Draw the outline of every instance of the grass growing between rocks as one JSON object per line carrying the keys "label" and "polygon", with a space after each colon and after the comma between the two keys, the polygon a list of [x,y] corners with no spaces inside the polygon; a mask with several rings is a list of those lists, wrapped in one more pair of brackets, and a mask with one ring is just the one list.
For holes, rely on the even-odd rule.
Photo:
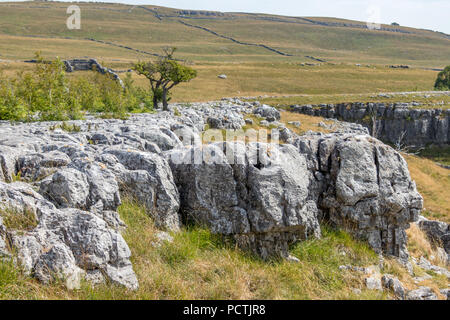
{"label": "grass growing between rocks", "polygon": [[[120,289],[100,288],[90,291],[89,298],[112,299],[276,299],[320,299],[351,298],[350,285],[359,286],[359,280],[338,270],[341,264],[354,264],[361,265],[373,263],[377,256],[364,244],[353,240],[345,233],[332,231],[325,227],[323,239],[307,241],[294,246],[291,253],[300,259],[301,263],[277,262],[265,262],[239,250],[232,243],[203,229],[192,227],[174,235],[174,243],[163,243],[158,248],[155,235],[157,231],[143,208],[134,202],[125,200],[119,211],[122,218],[128,226],[124,236],[133,254],[132,261],[140,283],[140,289],[134,293]],[[379,294],[364,291],[363,298],[380,298]]]}
{"label": "grass growing between rocks", "polygon": [[[0,263],[0,299],[382,299],[386,297],[381,293],[364,289],[363,275],[339,270],[339,266],[348,264],[362,266],[370,265],[377,262],[377,256],[366,244],[353,240],[347,233],[334,231],[324,225],[322,239],[312,239],[295,245],[292,249],[292,254],[300,259],[299,263],[283,261],[263,261],[236,248],[231,241],[226,241],[204,229],[191,227],[173,235],[174,242],[157,245],[156,228],[143,207],[133,201],[125,200],[118,212],[129,228],[123,234],[132,252],[132,262],[141,287],[136,292],[112,285],[104,285],[93,287],[85,282],[79,290],[68,291],[60,284],[46,286],[27,276],[7,261]],[[352,292],[354,287],[362,290],[361,294],[356,295]]]}
{"label": "grass growing between rocks", "polygon": [[428,260],[435,265],[438,265],[442,267],[446,267],[446,263],[439,255],[435,247],[425,233],[420,229],[416,223],[413,223],[407,231],[408,241],[408,250],[411,256],[419,260],[422,255]]}
{"label": "grass growing between rocks", "polygon": [[16,210],[10,209],[0,209],[0,216],[3,221],[3,225],[8,229],[22,231],[29,231],[33,229],[37,226],[38,222],[34,212],[27,210],[23,210],[23,213]]}

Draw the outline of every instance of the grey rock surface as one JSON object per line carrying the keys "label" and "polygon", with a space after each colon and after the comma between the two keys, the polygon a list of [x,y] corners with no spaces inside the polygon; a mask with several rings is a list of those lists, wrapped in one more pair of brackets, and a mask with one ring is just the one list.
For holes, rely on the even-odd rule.
{"label": "grey rock surface", "polygon": [[36,227],[19,230],[5,229],[6,233],[17,253],[17,257],[24,269],[46,283],[56,279],[55,277],[65,280],[68,288],[77,288],[84,273],[89,270],[105,270],[115,267],[119,275],[109,279],[134,290],[139,285],[131,268],[129,248],[120,234],[107,226],[106,222],[92,213],[87,212],[76,209],[57,209],[53,204],[37,193],[26,184],[17,182],[10,184],[0,183],[0,210],[11,210],[16,214],[24,214],[25,210],[36,216],[38,223]]}
{"label": "grey rock surface", "polygon": [[446,253],[450,255],[450,227],[447,223],[439,221],[433,220],[429,220],[422,216],[421,219],[418,223],[419,228],[424,232],[425,232],[429,239],[433,241],[438,245],[443,247]]}
{"label": "grey rock surface", "polygon": [[[305,239],[311,236],[320,236],[317,208],[309,193],[311,176],[307,169],[305,158],[299,154],[293,146],[286,145],[282,146],[256,143],[246,145],[239,143],[217,143],[201,148],[190,148],[183,150],[175,150],[168,156],[180,194],[181,204],[181,214],[185,220],[191,220],[197,223],[207,225],[213,232],[228,235],[233,235],[241,247],[249,249],[265,258],[274,255],[288,256],[288,244],[297,239]],[[270,157],[270,150],[279,157]],[[185,161],[191,158],[195,161]]]}
{"label": "grey rock surface", "polygon": [[[354,122],[362,124],[370,130],[371,134],[384,141],[393,144],[402,138],[404,144],[411,147],[419,147],[431,144],[436,144],[441,145],[450,143],[450,110],[442,109],[438,106],[434,109],[424,108],[413,104],[403,103],[388,104],[380,103],[341,103],[343,104],[303,105],[304,106],[297,105],[291,106],[291,111],[316,116],[339,119],[350,122]],[[374,127],[372,119],[375,119],[376,124]],[[374,128],[377,132],[372,132]]]}
{"label": "grey rock surface", "polygon": [[384,274],[381,280],[383,287],[384,287],[392,291],[398,299],[402,300],[405,299],[405,289],[402,283],[395,277],[391,275],[387,274]]}
{"label": "grey rock surface", "polygon": [[31,209],[39,225],[23,232],[7,229],[0,222],[0,254],[8,254],[7,237],[18,252],[18,258],[26,270],[44,282],[51,282],[55,276],[64,278],[68,286],[76,288],[82,276],[95,283],[110,281],[135,289],[139,286],[130,261],[130,250],[120,234],[126,227],[116,212],[122,197],[131,195],[145,206],[158,228],[176,232],[183,223],[192,222],[208,227],[212,232],[232,237],[241,248],[254,252],[264,258],[275,256],[289,257],[289,245],[297,241],[320,236],[320,221],[327,221],[365,240],[378,252],[396,256],[404,260],[408,257],[405,230],[417,218],[422,206],[422,199],[411,179],[404,159],[390,147],[367,135],[367,129],[353,124],[333,123],[336,133],[326,134],[309,133],[301,137],[282,126],[279,136],[285,144],[226,142],[203,143],[200,134],[212,119],[216,119],[218,128],[234,131],[243,128],[245,115],[257,114],[273,121],[268,125],[279,127],[280,111],[268,106],[231,99],[225,99],[219,102],[171,105],[179,111],[162,111],[152,114],[133,114],[126,120],[88,118],[88,120],[67,122],[78,127],[74,132],[62,131],[55,122],[17,124],[0,122],[0,180],[8,182],[19,179],[25,182],[11,184],[0,182],[0,205],[7,205],[20,213]]}
{"label": "grey rock surface", "polygon": [[447,300],[450,300],[450,289],[443,289],[439,291],[441,292],[440,293],[445,296]]}
{"label": "grey rock surface", "polygon": [[179,197],[169,165],[165,159],[155,154],[142,152],[134,150],[111,149],[105,149],[105,153],[115,156],[117,160],[124,168],[116,175],[123,192],[131,195],[143,203],[150,212],[155,221],[157,227],[172,230],[178,230],[180,226],[180,220],[178,215],[179,203]]}
{"label": "grey rock surface", "polygon": [[326,217],[336,226],[345,230],[359,238],[367,240],[372,248],[381,253],[396,256],[406,262],[408,257],[405,229],[409,228],[409,223],[416,221],[423,206],[423,199],[417,191],[415,184],[411,179],[406,162],[399,153],[375,139],[367,135],[343,134],[311,134],[297,138],[294,144],[299,149],[300,153],[305,155],[310,169],[314,173],[318,206]]}
{"label": "grey rock surface", "polygon": [[267,105],[263,105],[261,106],[256,108],[253,112],[254,114],[258,115],[267,119],[267,121],[271,122],[282,119],[281,118],[281,115],[279,111],[275,108]]}
{"label": "grey rock surface", "polygon": [[418,289],[407,292],[406,296],[406,300],[438,300],[436,295],[429,287],[425,287],[423,286],[419,288]]}

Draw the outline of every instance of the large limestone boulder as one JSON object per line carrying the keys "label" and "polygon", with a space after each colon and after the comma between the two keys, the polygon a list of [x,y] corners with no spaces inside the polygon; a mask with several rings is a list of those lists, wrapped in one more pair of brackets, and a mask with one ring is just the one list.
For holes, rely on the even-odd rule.
{"label": "large limestone boulder", "polygon": [[54,203],[59,207],[64,208],[76,208],[91,211],[116,210],[121,203],[118,184],[113,173],[104,165],[89,159],[81,159],[79,158],[70,163],[69,167],[59,170],[51,176],[43,180],[40,184],[40,193],[44,195],[47,199]]}
{"label": "large limestone boulder", "polygon": [[111,148],[105,150],[102,156],[115,173],[116,178],[123,192],[135,198],[144,204],[155,221],[156,226],[160,228],[174,231],[179,229],[181,222],[178,214],[179,206],[179,196],[170,167],[165,159],[160,156],[153,153],[148,153],[135,150],[127,150]]}
{"label": "large limestone boulder", "polygon": [[274,121],[279,120],[281,119],[281,115],[279,111],[275,108],[267,105],[262,105],[262,106],[255,108],[253,112],[255,114],[265,118],[269,121]]}
{"label": "large limestone boulder", "polygon": [[6,234],[17,255],[19,261],[26,271],[46,283],[56,279],[63,279],[69,288],[75,288],[80,285],[80,281],[86,274],[98,271],[110,281],[117,283],[131,289],[137,289],[138,283],[129,260],[131,253],[125,241],[117,231],[109,227],[107,223],[96,215],[92,213],[75,209],[58,209],[50,202],[24,183],[14,183],[10,184],[0,183],[0,213],[5,213],[21,215],[26,214],[35,216],[38,225],[8,227],[4,225],[2,233]]}
{"label": "large limestone boulder", "polygon": [[331,134],[327,135],[313,134],[300,137],[294,143],[309,160],[309,167],[313,170],[320,189],[318,200],[319,208],[323,210],[326,217],[336,226],[348,231],[359,238],[365,239],[377,251],[396,256],[406,261],[408,256],[406,245],[407,240],[405,230],[409,227],[409,223],[416,221],[423,206],[423,200],[410,177],[406,161],[394,149],[367,135],[341,134]]}
{"label": "large limestone boulder", "polygon": [[212,145],[175,150],[167,155],[180,193],[182,218],[208,227],[215,233],[233,236],[241,247],[249,249],[264,258],[276,255],[288,257],[288,245],[298,239],[305,239],[311,236],[320,236],[317,208],[309,193],[311,174],[307,169],[306,160],[294,147],[287,145],[282,146],[256,143],[245,145],[241,143],[218,143]]}

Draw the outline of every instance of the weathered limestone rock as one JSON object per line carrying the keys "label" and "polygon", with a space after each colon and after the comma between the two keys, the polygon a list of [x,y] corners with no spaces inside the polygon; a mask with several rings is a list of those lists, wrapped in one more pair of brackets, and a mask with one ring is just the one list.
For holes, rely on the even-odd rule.
{"label": "weathered limestone rock", "polygon": [[419,260],[418,266],[427,271],[432,271],[437,274],[441,275],[445,275],[449,280],[450,278],[450,271],[449,271],[445,268],[433,265],[424,257],[422,255]]}
{"label": "weathered limestone rock", "polygon": [[300,153],[305,154],[308,161],[308,167],[314,171],[318,188],[318,198],[319,208],[323,210],[326,218],[338,227],[346,230],[359,238],[366,239],[375,251],[396,256],[406,262],[408,255],[406,247],[406,234],[404,230],[408,228],[410,222],[416,221],[423,206],[423,201],[410,177],[405,160],[394,150],[368,135],[340,134],[319,135],[313,134],[298,138],[294,143],[299,149]]}
{"label": "weathered limestone rock", "polygon": [[[117,213],[121,194],[129,194],[144,203],[159,229],[178,230],[182,222],[193,222],[207,227],[214,232],[234,238],[239,246],[266,258],[273,256],[289,257],[289,244],[320,235],[319,221],[324,220],[365,240],[377,251],[396,256],[405,261],[407,256],[405,230],[411,221],[416,220],[422,206],[422,200],[410,178],[405,161],[392,149],[365,134],[367,129],[355,124],[334,123],[329,127],[342,133],[327,134],[311,134],[299,137],[278,123],[279,113],[276,109],[256,103],[244,103],[238,99],[226,99],[219,102],[175,106],[179,112],[160,112],[153,114],[131,115],[128,120],[90,118],[82,121],[70,121],[79,128],[74,132],[66,132],[55,123],[0,124],[0,180],[8,182],[22,178],[31,183],[0,184],[0,198],[20,213],[30,209],[36,217],[39,226],[20,232],[7,229],[0,224],[0,251],[10,251],[10,245],[17,249],[20,263],[45,282],[54,280],[45,270],[52,270],[52,275],[68,280],[67,285],[76,287],[81,276],[97,284],[109,280],[135,289],[138,285],[129,258],[130,252],[119,232],[126,228]],[[209,119],[217,119],[219,128],[239,129],[245,124],[244,115],[255,113],[267,118],[266,125],[282,129],[279,136],[285,145],[258,143],[218,143],[203,145],[199,135]],[[397,110],[393,117],[403,117],[403,110]],[[33,191],[32,184],[45,198]]]}
{"label": "weathered limestone rock", "polygon": [[[403,103],[392,104],[376,103],[353,103],[351,104],[332,104],[295,106],[291,106],[291,111],[316,116],[339,119],[344,121],[361,123],[369,129],[373,135],[386,142],[391,143],[395,143],[402,137],[405,145],[418,147],[433,143],[434,144],[450,144],[450,110],[434,109],[428,109],[412,108],[412,105]],[[374,126],[372,121],[375,117],[376,125]],[[372,132],[375,127],[376,133]]]}
{"label": "weathered limestone rock", "polygon": [[392,291],[398,299],[403,300],[405,297],[405,290],[402,283],[398,280],[398,278],[391,276],[393,275],[386,274],[381,278],[383,286],[384,287]]}
{"label": "weathered limestone rock", "polygon": [[[206,225],[215,233],[234,236],[240,246],[251,250],[264,258],[275,255],[288,256],[288,244],[298,239],[304,239],[310,236],[320,236],[316,205],[309,197],[310,174],[306,166],[306,161],[291,145],[280,146],[254,143],[247,146],[241,143],[219,143],[206,146],[173,151],[167,155],[180,193],[181,205],[181,212],[183,219]],[[271,152],[280,157],[271,157]]]}
{"label": "weathered limestone rock", "polygon": [[18,172],[20,172],[20,179],[26,179],[30,181],[35,181],[46,177],[54,172],[59,168],[67,166],[71,161],[69,156],[59,151],[56,150],[46,153],[29,154],[19,157],[17,163]]}
{"label": "weathered limestone rock", "polygon": [[116,210],[120,203],[119,187],[113,174],[106,166],[89,160],[77,159],[66,168],[60,170],[40,183],[40,193],[44,195],[47,199],[55,203],[58,207],[65,208],[78,208],[91,211]]}
{"label": "weathered limestone rock", "polygon": [[43,282],[48,282],[58,278],[64,280],[69,288],[76,288],[85,271],[102,270],[109,280],[125,286],[131,289],[137,289],[138,283],[129,260],[131,254],[129,248],[120,234],[109,227],[106,222],[94,214],[76,209],[58,209],[52,204],[26,184],[22,183],[5,184],[0,182],[0,210],[10,210],[16,214],[21,214],[26,210],[36,216],[39,225],[31,229],[21,230],[4,230],[17,254],[17,258],[26,271],[34,275]]}
{"label": "weathered limestone rock", "polygon": [[419,228],[426,233],[429,238],[437,244],[442,246],[446,252],[450,255],[450,227],[447,223],[433,220],[429,220],[422,216],[418,224]]}
{"label": "weathered limestone rock", "polygon": [[281,118],[281,115],[279,111],[275,108],[267,105],[263,105],[261,106],[256,108],[253,112],[254,114],[258,115],[267,119],[267,121],[271,122],[282,119]]}
{"label": "weathered limestone rock", "polygon": [[418,289],[407,292],[406,296],[406,300],[438,300],[436,295],[430,288],[422,286]]}
{"label": "weathered limestone rock", "polygon": [[177,124],[171,125],[171,129],[176,136],[177,136],[184,146],[196,146],[201,145],[201,139],[196,129],[195,128],[191,128],[185,125]]}
{"label": "weathered limestone rock", "polygon": [[12,182],[14,177],[17,172],[17,168],[16,164],[21,153],[18,149],[3,145],[0,145],[0,166],[1,168],[0,173],[1,173],[0,177],[0,181]]}
{"label": "weathered limestone rock", "polygon": [[105,153],[115,156],[117,162],[121,164],[123,168],[116,166],[116,176],[123,192],[128,193],[143,203],[150,212],[155,221],[157,227],[170,230],[178,230],[180,226],[180,219],[178,215],[179,205],[179,195],[169,166],[166,160],[155,154],[142,152],[134,150],[111,149],[105,149]]}
{"label": "weathered limestone rock", "polygon": [[370,290],[377,290],[382,291],[382,287],[381,280],[377,277],[373,276],[365,279],[366,287]]}
{"label": "weathered limestone rock", "polygon": [[66,207],[87,208],[87,199],[89,195],[89,185],[85,174],[73,168],[66,168],[58,171],[50,177],[41,182],[40,187],[40,193],[42,194],[58,206],[61,207]]}
{"label": "weathered limestone rock", "polygon": [[181,142],[176,135],[172,134],[169,130],[165,132],[157,128],[153,128],[153,130],[148,130],[142,131],[138,133],[141,138],[148,142],[154,143],[163,151],[170,150],[174,148],[182,145]]}
{"label": "weathered limestone rock", "polygon": [[77,266],[72,253],[68,247],[63,244],[55,244],[49,251],[42,253],[33,268],[35,277],[42,282],[47,284],[55,280],[64,280],[67,288],[72,289],[79,288],[81,280],[85,272]]}

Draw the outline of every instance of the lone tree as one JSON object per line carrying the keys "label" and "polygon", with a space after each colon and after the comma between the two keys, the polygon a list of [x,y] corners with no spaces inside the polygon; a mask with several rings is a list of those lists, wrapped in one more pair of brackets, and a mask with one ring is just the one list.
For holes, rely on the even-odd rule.
{"label": "lone tree", "polygon": [[197,71],[188,66],[181,64],[172,57],[177,48],[164,48],[164,55],[160,57],[157,61],[141,62],[136,63],[133,68],[138,74],[146,77],[150,82],[151,89],[153,93],[153,104],[156,109],[158,102],[163,102],[163,110],[168,111],[168,98],[169,90],[180,83],[184,82],[188,82],[197,76]]}
{"label": "lone tree", "polygon": [[435,83],[434,88],[437,90],[450,90],[450,65],[443,70],[443,71],[439,73]]}

